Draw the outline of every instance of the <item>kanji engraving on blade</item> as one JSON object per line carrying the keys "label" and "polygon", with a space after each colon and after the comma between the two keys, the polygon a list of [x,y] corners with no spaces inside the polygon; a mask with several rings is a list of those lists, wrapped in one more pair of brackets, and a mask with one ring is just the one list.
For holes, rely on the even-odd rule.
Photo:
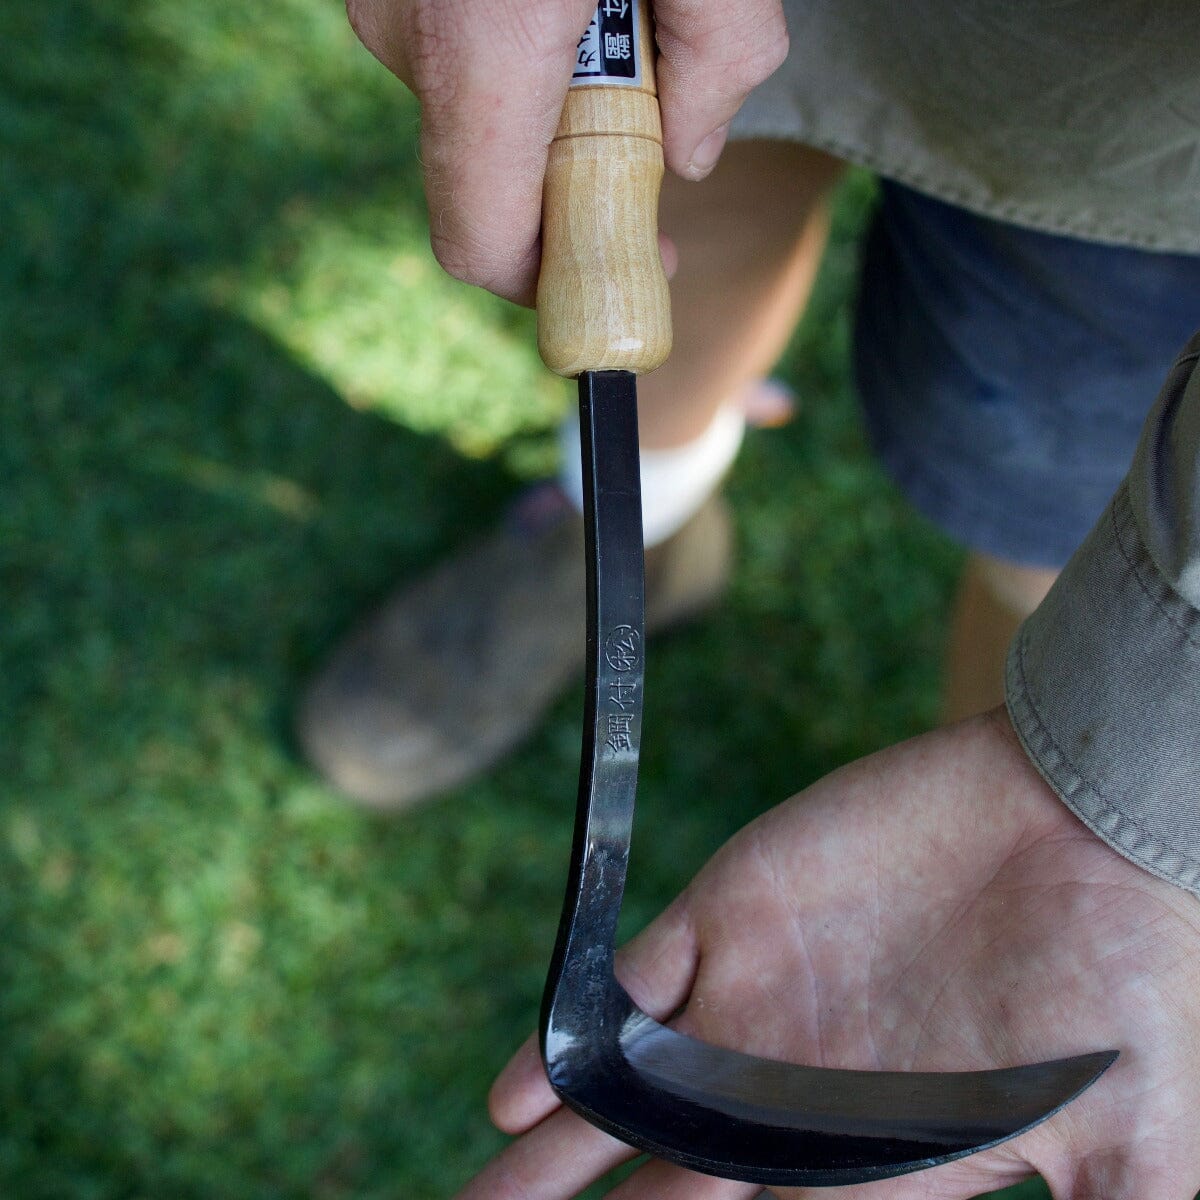
{"label": "kanji engraving on blade", "polygon": [[606,743],[615,753],[633,750],[633,732],[632,728],[633,714],[629,713],[610,713],[607,718],[608,734]]}
{"label": "kanji engraving on blade", "polygon": [[638,692],[640,681],[634,672],[640,667],[642,659],[642,637],[640,631],[631,625],[618,625],[609,632],[604,644],[604,661],[615,677],[610,677],[604,687],[603,708],[600,731],[606,749],[614,755],[637,754],[637,739],[640,727],[639,699]]}

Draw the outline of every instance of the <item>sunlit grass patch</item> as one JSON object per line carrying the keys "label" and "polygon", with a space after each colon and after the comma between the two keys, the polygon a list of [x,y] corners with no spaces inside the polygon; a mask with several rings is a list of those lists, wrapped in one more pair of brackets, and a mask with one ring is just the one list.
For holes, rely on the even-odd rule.
{"label": "sunlit grass patch", "polygon": [[[488,526],[522,480],[552,467],[553,431],[571,392],[537,362],[532,315],[446,279],[433,262],[423,221],[414,101],[354,42],[339,4],[305,0],[251,7],[226,0],[53,0],[0,8],[0,456],[0,1195],[18,1200],[121,1200],[138,1197],[433,1199],[447,1195],[502,1142],[485,1118],[486,1085],[534,1019],[562,889],[577,767],[579,693],[566,694],[524,749],[497,771],[444,799],[389,820],[352,809],[298,759],[290,730],[297,695],[316,663],[359,613]],[[855,417],[846,360],[856,243],[872,194],[861,176],[844,196],[815,308],[781,367],[803,402],[792,428],[751,434],[730,483],[742,547],[729,603],[655,648],[649,667],[647,746],[625,927],[648,919],[727,835],[755,812],[848,757],[919,729],[933,714],[941,620],[956,553],[906,509],[871,462]]]}
{"label": "sunlit grass patch", "polygon": [[494,456],[518,435],[541,432],[556,424],[566,407],[568,387],[547,372],[536,353],[534,315],[448,278],[432,258],[424,225],[401,214],[393,196],[364,201],[351,216],[300,205],[286,207],[253,258],[212,278],[207,290],[212,299],[254,322],[332,386],[353,407],[381,414],[419,433],[445,436],[459,452],[475,457]]}

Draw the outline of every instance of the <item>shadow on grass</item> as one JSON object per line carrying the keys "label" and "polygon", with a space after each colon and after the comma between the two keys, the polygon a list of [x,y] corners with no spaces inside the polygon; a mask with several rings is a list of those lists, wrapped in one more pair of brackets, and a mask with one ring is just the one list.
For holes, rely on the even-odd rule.
{"label": "shadow on grass", "polygon": [[504,1051],[489,1001],[501,963],[474,945],[476,859],[464,870],[434,815],[406,830],[343,809],[290,756],[286,716],[299,681],[338,630],[389,585],[483,523],[515,484],[499,463],[465,460],[445,442],[353,408],[275,339],[206,299],[199,281],[255,258],[289,209],[306,203],[351,217],[365,194],[392,204],[400,228],[421,210],[411,103],[351,46],[340,15],[317,4],[283,4],[268,16],[231,5],[57,3],[0,14],[7,59],[0,80],[0,493],[0,663],[0,865],[0,1023],[6,1034],[0,1077],[0,1189],[12,1197],[167,1195],[438,1195],[466,1137],[488,1139],[478,1093]]}
{"label": "shadow on grass", "polygon": [[[462,357],[429,367],[428,295],[413,104],[353,43],[339,11],[316,0],[287,0],[266,10],[202,0],[54,1],[0,11],[0,229],[0,781],[0,1027],[1,1191],[16,1198],[444,1196],[499,1143],[482,1113],[485,1084],[532,1021],[555,925],[574,802],[580,699],[564,697],[525,751],[484,780],[399,820],[351,811],[296,762],[286,734],[292,700],[306,672],[357,612],[486,523],[517,482],[501,462],[459,454],[492,409],[446,420],[437,394],[383,417],[347,402],[388,409],[386,384],[355,373],[357,286],[393,261],[380,248],[396,242],[396,352],[376,372],[436,380],[438,368],[521,399],[528,377],[504,345],[528,340],[528,316],[490,306],[462,309]],[[846,205],[819,299],[785,366],[805,405],[789,431],[752,436],[732,485],[744,556],[728,606],[657,645],[651,656],[646,761],[625,927],[642,925],[747,818],[846,759],[918,729],[931,715],[939,621],[955,556],[905,511],[870,463],[852,413],[843,350],[862,192]],[[522,429],[520,413],[477,437],[486,451]],[[365,342],[392,317],[381,294]]]}

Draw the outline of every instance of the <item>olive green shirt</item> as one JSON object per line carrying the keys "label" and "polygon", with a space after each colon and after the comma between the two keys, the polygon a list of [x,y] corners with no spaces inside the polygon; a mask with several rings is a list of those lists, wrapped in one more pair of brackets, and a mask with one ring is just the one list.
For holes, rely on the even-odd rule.
{"label": "olive green shirt", "polygon": [[[788,61],[748,99],[732,133],[799,140],[964,208],[1035,229],[1154,250],[1200,253],[1200,4],[1195,0],[910,0],[784,0],[792,43]],[[1007,668],[1007,704],[1018,735],[1035,765],[1072,811],[1113,848],[1148,871],[1200,895],[1200,375],[1198,334],[1176,365],[1146,423],[1132,469],[1103,516],[1012,644]]]}
{"label": "olive green shirt", "polygon": [[801,141],[963,207],[1031,228],[1156,250],[1200,252],[1200,4],[1193,0],[886,0],[784,0],[792,46],[786,64],[751,96],[734,126],[734,135],[780,137]]}

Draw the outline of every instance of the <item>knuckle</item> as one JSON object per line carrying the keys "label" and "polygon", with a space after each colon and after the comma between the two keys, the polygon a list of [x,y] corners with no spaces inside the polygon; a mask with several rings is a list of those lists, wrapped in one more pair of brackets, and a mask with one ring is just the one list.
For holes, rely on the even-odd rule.
{"label": "knuckle", "polygon": [[425,186],[430,218],[430,247],[439,265],[452,277],[514,300],[525,296],[531,284],[530,275],[535,271],[540,209],[538,203],[539,188],[529,191],[511,187],[511,179],[503,175],[504,160],[457,152],[449,139],[442,139],[425,160]]}
{"label": "knuckle", "polygon": [[444,271],[460,281],[482,287],[490,272],[486,264],[486,256],[458,236],[435,229],[431,229],[430,242],[435,259]]}
{"label": "knuckle", "polygon": [[488,239],[458,230],[449,232],[432,228],[430,238],[431,249],[437,262],[448,274],[462,282],[501,294],[507,293],[512,287],[511,280],[516,268],[511,255],[507,250],[497,250]]}
{"label": "knuckle", "polygon": [[765,0],[761,3],[721,6],[690,0],[678,5],[673,12],[677,22],[667,33],[671,47],[700,62],[726,85],[744,91],[764,81],[785,61],[789,48],[789,37],[783,10],[778,0]]}
{"label": "knuckle", "polygon": [[403,80],[423,101],[429,95],[444,92],[446,81],[454,79],[457,27],[450,10],[439,14],[431,0],[345,0],[347,19],[358,40],[382,63]]}
{"label": "knuckle", "polygon": [[535,59],[542,59],[559,51],[564,41],[575,43],[586,24],[592,5],[575,0],[556,0],[533,4],[525,0],[510,0],[506,21],[507,34],[515,43],[515,49],[523,50]]}
{"label": "knuckle", "polygon": [[752,55],[751,62],[754,70],[760,74],[759,82],[774,73],[787,59],[790,49],[789,33],[781,10],[776,9],[767,31],[767,36],[760,41],[756,55]]}
{"label": "knuckle", "polygon": [[419,94],[440,94],[462,77],[466,85],[477,86],[496,72],[496,55],[536,74],[551,69],[564,61],[563,50],[574,45],[586,21],[586,2],[580,17],[581,0],[515,0],[487,6],[470,0],[413,0],[408,12],[407,31],[409,61]]}
{"label": "knuckle", "polygon": [[782,65],[789,53],[789,35],[782,11],[777,5],[769,5],[758,20],[743,26],[736,40],[731,39],[732,61],[727,65],[738,81],[748,89],[764,81]]}
{"label": "knuckle", "polygon": [[374,39],[374,12],[370,0],[346,0],[345,7],[348,21],[351,28],[362,44],[371,50]]}
{"label": "knuckle", "polygon": [[449,80],[454,77],[457,52],[453,33],[454,25],[446,13],[438,14],[436,4],[415,3],[410,12],[406,41],[409,65],[413,78],[414,90],[424,101],[443,92]]}

